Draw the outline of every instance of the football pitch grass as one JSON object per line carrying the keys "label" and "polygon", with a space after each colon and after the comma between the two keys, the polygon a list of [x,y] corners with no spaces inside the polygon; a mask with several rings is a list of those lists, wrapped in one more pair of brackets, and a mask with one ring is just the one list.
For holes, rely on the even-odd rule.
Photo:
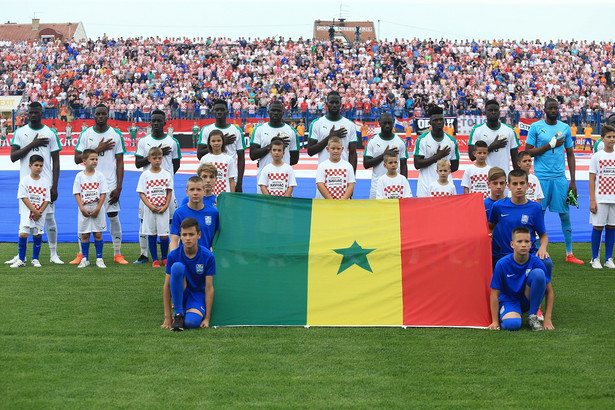
{"label": "football pitch grass", "polygon": [[[0,290],[2,322],[0,333],[0,392],[1,408],[194,408],[212,405],[223,407],[297,407],[301,408],[374,407],[486,407],[615,408],[615,269],[594,270],[589,266],[590,248],[586,242],[575,246],[575,255],[587,262],[583,267],[564,263],[563,244],[552,244],[548,247],[554,260],[554,281],[555,303],[553,319],[555,332],[530,332],[525,321],[521,332],[436,328],[345,328],[257,327],[216,328],[174,332],[161,329],[163,269],[154,269],[147,265],[114,265],[111,246],[105,243],[106,268],[49,265],[48,247],[44,244],[41,256],[42,268],[10,269],[7,264],[0,266],[2,283]],[[66,263],[75,256],[76,244],[60,244],[60,256]],[[16,254],[16,244],[1,243],[0,253],[5,261]],[[122,253],[132,262],[138,254],[137,244],[124,244]]]}

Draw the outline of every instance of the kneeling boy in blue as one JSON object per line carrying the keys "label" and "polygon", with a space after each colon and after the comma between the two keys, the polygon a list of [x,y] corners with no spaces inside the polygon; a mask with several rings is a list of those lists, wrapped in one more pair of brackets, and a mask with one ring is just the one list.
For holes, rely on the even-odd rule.
{"label": "kneeling boy in blue", "polygon": [[[532,330],[554,330],[551,318],[554,296],[551,284],[551,277],[542,261],[536,256],[530,254],[532,239],[529,228],[523,227],[518,227],[513,229],[510,243],[513,253],[504,257],[497,262],[490,285],[491,289],[490,305],[491,309],[492,321],[488,328],[492,330],[497,330],[501,328],[505,330],[519,330],[522,323],[522,313],[528,310],[528,324]],[[544,297],[546,305],[544,319],[544,328],[538,319],[537,313]]]}
{"label": "kneeling boy in blue", "polygon": [[[163,302],[165,317],[162,327],[171,329],[175,331],[182,331],[187,328],[209,327],[214,294],[213,277],[216,273],[214,256],[212,252],[198,244],[201,234],[199,223],[195,218],[187,218],[182,221],[180,228],[181,242],[180,246],[169,253],[167,261],[165,284],[163,290]],[[174,305],[175,315],[171,318],[171,307],[170,303],[171,297]]]}

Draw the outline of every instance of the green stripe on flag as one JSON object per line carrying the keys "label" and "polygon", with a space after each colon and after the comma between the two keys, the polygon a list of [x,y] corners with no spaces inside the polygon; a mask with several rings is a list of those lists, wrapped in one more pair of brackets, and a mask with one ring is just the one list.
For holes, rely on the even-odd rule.
{"label": "green stripe on flag", "polygon": [[307,315],[307,283],[312,199],[279,198],[262,195],[238,193],[222,193],[217,201],[220,212],[220,234],[214,241],[213,250],[216,260],[217,275],[213,278],[215,292],[211,324],[217,326],[240,325],[306,325]]}

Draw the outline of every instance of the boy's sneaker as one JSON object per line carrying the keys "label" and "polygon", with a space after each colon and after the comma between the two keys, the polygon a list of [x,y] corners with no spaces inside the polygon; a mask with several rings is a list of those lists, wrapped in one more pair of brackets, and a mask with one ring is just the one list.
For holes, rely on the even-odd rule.
{"label": "boy's sneaker", "polygon": [[125,260],[125,258],[120,254],[118,254],[114,256],[114,262],[118,263],[119,264],[128,264],[129,262]]}
{"label": "boy's sneaker", "polygon": [[152,267],[155,268],[159,268],[161,267],[160,264],[159,260],[154,260],[152,264]]}
{"label": "boy's sneaker", "polygon": [[615,269],[615,263],[612,258],[610,258],[605,262],[604,266],[607,268]]}
{"label": "boy's sneaker", "polygon": [[96,261],[96,266],[99,268],[106,268],[106,266],[102,258],[97,258]]}
{"label": "boy's sneaker", "polygon": [[34,267],[42,267],[42,265],[41,265],[39,260],[37,259],[32,259],[31,261],[31,265]]}
{"label": "boy's sneaker", "polygon": [[528,323],[531,330],[536,331],[541,331],[545,329],[538,319],[537,315],[529,315],[528,318]]}
{"label": "boy's sneaker", "polygon": [[140,255],[138,259],[132,264],[140,264],[144,263],[149,262],[149,258],[147,256],[141,255]]}
{"label": "boy's sneaker", "polygon": [[12,263],[10,266],[10,268],[16,268],[25,267],[26,265],[24,261],[22,261],[18,258],[16,262]]}
{"label": "boy's sneaker", "polygon": [[[600,262],[599,258],[596,258],[592,260],[591,263],[592,268],[597,269],[601,269],[603,268]],[[611,261],[612,263],[612,260]]]}
{"label": "boy's sneaker", "polygon": [[173,322],[171,326],[171,330],[176,331],[183,331],[184,329],[184,317],[182,314],[178,313],[174,315]]}
{"label": "boy's sneaker", "polygon": [[83,258],[83,257],[82,253],[78,253],[76,257],[76,258],[69,262],[69,264],[80,264],[82,262]]}
{"label": "boy's sneaker", "polygon": [[167,259],[163,259],[162,262],[162,266],[165,266],[166,268],[167,264]]}
{"label": "boy's sneaker", "polygon": [[539,306],[537,313],[537,317],[539,321],[544,321],[544,316],[543,312],[542,312],[540,307]]}
{"label": "boy's sneaker", "polygon": [[82,258],[77,267],[80,268],[84,268],[89,266],[90,264],[88,260],[89,259]]}
{"label": "boy's sneaker", "polygon": [[50,257],[50,263],[59,264],[64,264],[64,262],[57,256],[59,255],[52,255],[54,256]]}
{"label": "boy's sneaker", "polygon": [[20,255],[17,255],[11,259],[4,262],[6,264],[12,265],[18,261],[20,261],[19,256]]}
{"label": "boy's sneaker", "polygon": [[583,264],[585,263],[581,260],[577,258],[572,254],[566,256],[565,262],[577,264]]}

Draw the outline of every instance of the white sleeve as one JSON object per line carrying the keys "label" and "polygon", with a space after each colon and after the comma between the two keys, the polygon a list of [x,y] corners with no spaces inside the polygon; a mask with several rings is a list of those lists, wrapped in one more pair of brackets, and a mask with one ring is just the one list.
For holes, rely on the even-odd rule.
{"label": "white sleeve", "polygon": [[228,179],[237,177],[237,169],[234,159],[229,157],[228,165],[229,163]]}
{"label": "white sleeve", "polygon": [[411,190],[408,179],[402,176],[403,177],[404,189],[404,198],[412,198],[413,196],[412,190]]}
{"label": "white sleeve", "polygon": [[319,165],[317,169],[316,179],[316,183],[324,183],[325,181],[325,168],[323,165],[326,163],[324,162],[320,164]]}
{"label": "white sleeve", "polygon": [[22,178],[19,185],[18,190],[17,198],[19,199],[28,197],[27,192],[27,185],[25,181],[25,178]]}
{"label": "white sleeve", "polygon": [[81,194],[80,185],[80,173],[78,173],[75,178],[73,185],[73,195],[77,194]]}
{"label": "white sleeve", "polygon": [[387,177],[386,176],[382,176],[377,180],[376,191],[376,195],[375,199],[387,199],[385,198],[384,187],[384,182],[383,177]]}
{"label": "white sleeve", "polygon": [[145,193],[145,186],[146,176],[146,172],[142,172],[140,176],[138,182],[136,190],[136,192],[141,193]]}
{"label": "white sleeve", "polygon": [[464,172],[462,179],[461,186],[470,189],[470,169],[466,169]]}
{"label": "white sleeve", "polygon": [[347,163],[346,166],[348,174],[348,183],[355,183],[356,181],[355,175],[354,173],[354,169],[350,163]]}
{"label": "white sleeve", "polygon": [[536,199],[542,199],[544,198],[544,194],[542,189],[541,186],[540,182],[536,176],[535,181],[536,182],[535,195]]}
{"label": "white sleeve", "polygon": [[100,183],[99,187],[99,191],[100,195],[104,194],[108,194],[110,191],[107,184],[106,177],[101,173],[99,173],[99,183]]}
{"label": "white sleeve", "polygon": [[268,186],[268,167],[266,166],[260,174],[259,176],[257,185],[259,186],[264,185],[264,186]]}
{"label": "white sleeve", "polygon": [[291,168],[293,167],[288,166],[288,174],[289,178],[288,185],[289,187],[293,187],[297,186],[297,184],[294,172],[295,171]]}

